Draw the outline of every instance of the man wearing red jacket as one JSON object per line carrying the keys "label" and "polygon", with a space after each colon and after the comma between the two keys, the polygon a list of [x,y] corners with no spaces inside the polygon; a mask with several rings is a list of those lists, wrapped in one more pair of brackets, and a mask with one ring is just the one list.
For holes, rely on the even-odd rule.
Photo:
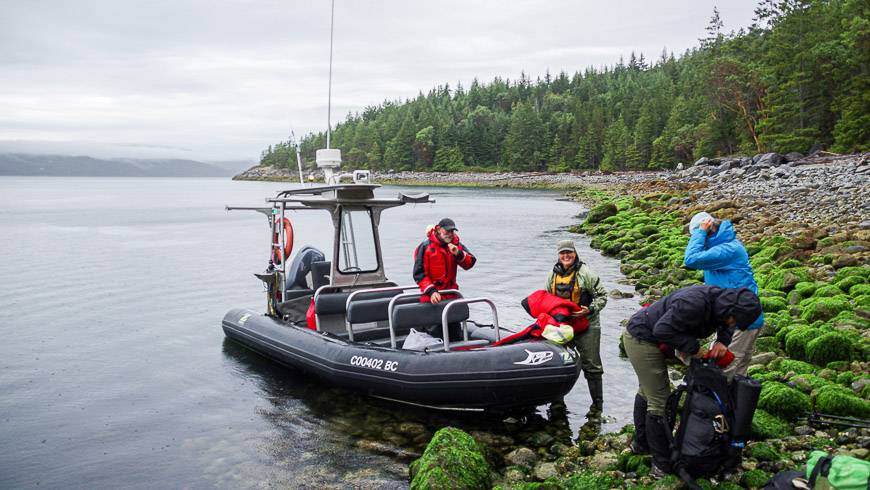
{"label": "man wearing red jacket", "polygon": [[429,302],[436,304],[445,299],[452,299],[456,295],[446,294],[441,294],[440,291],[459,288],[456,279],[458,265],[466,270],[471,269],[477,260],[464,245],[460,242],[455,223],[451,218],[443,218],[435,227],[428,231],[427,238],[415,249],[415,262],[413,272],[414,279],[424,294],[421,298],[421,302]]}

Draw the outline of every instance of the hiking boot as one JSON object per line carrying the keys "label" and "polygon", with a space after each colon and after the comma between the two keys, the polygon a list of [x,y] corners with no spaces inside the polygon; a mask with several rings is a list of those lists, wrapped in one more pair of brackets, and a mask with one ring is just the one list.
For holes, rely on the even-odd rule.
{"label": "hiking boot", "polygon": [[660,468],[654,464],[652,464],[649,474],[652,478],[657,479],[657,480],[663,478],[669,474],[665,471]]}
{"label": "hiking boot", "polygon": [[647,441],[646,428],[647,400],[637,393],[634,402],[633,417],[635,428],[635,433],[631,445],[632,451],[636,454],[649,454],[649,447]]}
{"label": "hiking boot", "polygon": [[641,443],[636,435],[634,436],[631,442],[630,448],[633,454],[638,455],[644,455],[649,454],[649,447]]}
{"label": "hiking boot", "polygon": [[647,413],[646,422],[646,431],[647,441],[652,459],[652,466],[657,467],[666,473],[671,472],[671,455],[670,438],[668,433],[670,429],[666,421],[662,416],[651,413]]}
{"label": "hiking boot", "polygon": [[597,377],[587,378],[587,383],[592,403],[589,410],[586,415],[587,418],[600,418],[603,411],[603,379],[599,376]]}

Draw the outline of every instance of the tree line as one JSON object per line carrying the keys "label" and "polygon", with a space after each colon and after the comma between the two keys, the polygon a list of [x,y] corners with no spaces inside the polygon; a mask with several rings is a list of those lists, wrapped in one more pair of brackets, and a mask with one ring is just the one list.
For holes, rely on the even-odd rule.
{"label": "tree line", "polygon": [[[672,168],[676,162],[690,162],[700,157],[767,152],[805,152],[822,148],[837,152],[870,151],[870,3],[865,0],[763,0],[755,10],[754,24],[749,28],[725,34],[716,8],[700,45],[676,57],[664,50],[655,61],[637,54],[610,67],[554,76],[549,73],[533,81],[524,73],[516,80],[497,78],[485,84],[475,79],[469,87],[443,85],[405,101],[387,101],[350,115],[333,129],[330,146],[341,149],[345,167],[384,170],[451,171],[473,170],[564,171],[587,169],[614,170]],[[271,146],[260,155],[262,165],[296,167],[296,151],[288,140]],[[326,147],[324,132],[305,135],[300,144],[304,163],[313,168],[315,150]]]}

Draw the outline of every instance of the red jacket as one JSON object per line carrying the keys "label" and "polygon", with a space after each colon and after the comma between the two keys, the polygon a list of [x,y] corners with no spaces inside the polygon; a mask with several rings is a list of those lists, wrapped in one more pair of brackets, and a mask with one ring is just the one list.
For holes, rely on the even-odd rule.
{"label": "red jacket", "polygon": [[[441,241],[437,234],[437,226],[428,232],[428,238],[421,243],[415,250],[415,262],[413,272],[413,277],[424,294],[421,298],[421,302],[429,302],[429,295],[437,291],[448,289],[459,289],[456,281],[457,265],[468,271],[475,264],[476,259],[464,245],[460,243],[458,233],[454,232],[453,244],[459,248],[459,253],[455,256],[449,252],[447,245]],[[452,299],[453,295],[445,295],[445,299]]]}
{"label": "red jacket", "polygon": [[585,317],[572,317],[571,314],[580,311],[580,306],[567,299],[562,298],[542,290],[539,290],[532,293],[528,298],[528,302],[530,314],[537,319],[536,323],[542,330],[548,325],[566,324],[571,325],[576,335],[584,332],[588,329],[589,323]]}
{"label": "red jacket", "polygon": [[531,294],[526,301],[530,315],[536,318],[536,322],[521,330],[492,344],[496,346],[508,344],[530,338],[540,338],[547,325],[554,325],[567,324],[572,326],[576,336],[588,330],[589,323],[586,318],[576,317],[570,317],[571,313],[579,311],[580,306],[567,299],[560,298],[543,290],[538,290]]}

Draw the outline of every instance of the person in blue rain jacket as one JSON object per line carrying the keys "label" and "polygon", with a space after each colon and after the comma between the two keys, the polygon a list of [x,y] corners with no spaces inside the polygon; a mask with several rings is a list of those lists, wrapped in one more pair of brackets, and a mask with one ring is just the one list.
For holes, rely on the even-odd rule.
{"label": "person in blue rain jacket", "polygon": [[[747,251],[741,241],[737,239],[733,224],[728,220],[718,220],[708,213],[700,212],[693,216],[689,225],[690,239],[684,255],[684,263],[687,268],[703,270],[705,284],[725,288],[747,288],[758,294],[758,286],[755,280]],[[734,361],[725,369],[725,373],[731,380],[735,374],[745,376],[754,351],[757,338],[764,323],[763,312],[746,330],[736,332],[728,347],[735,356]]]}

